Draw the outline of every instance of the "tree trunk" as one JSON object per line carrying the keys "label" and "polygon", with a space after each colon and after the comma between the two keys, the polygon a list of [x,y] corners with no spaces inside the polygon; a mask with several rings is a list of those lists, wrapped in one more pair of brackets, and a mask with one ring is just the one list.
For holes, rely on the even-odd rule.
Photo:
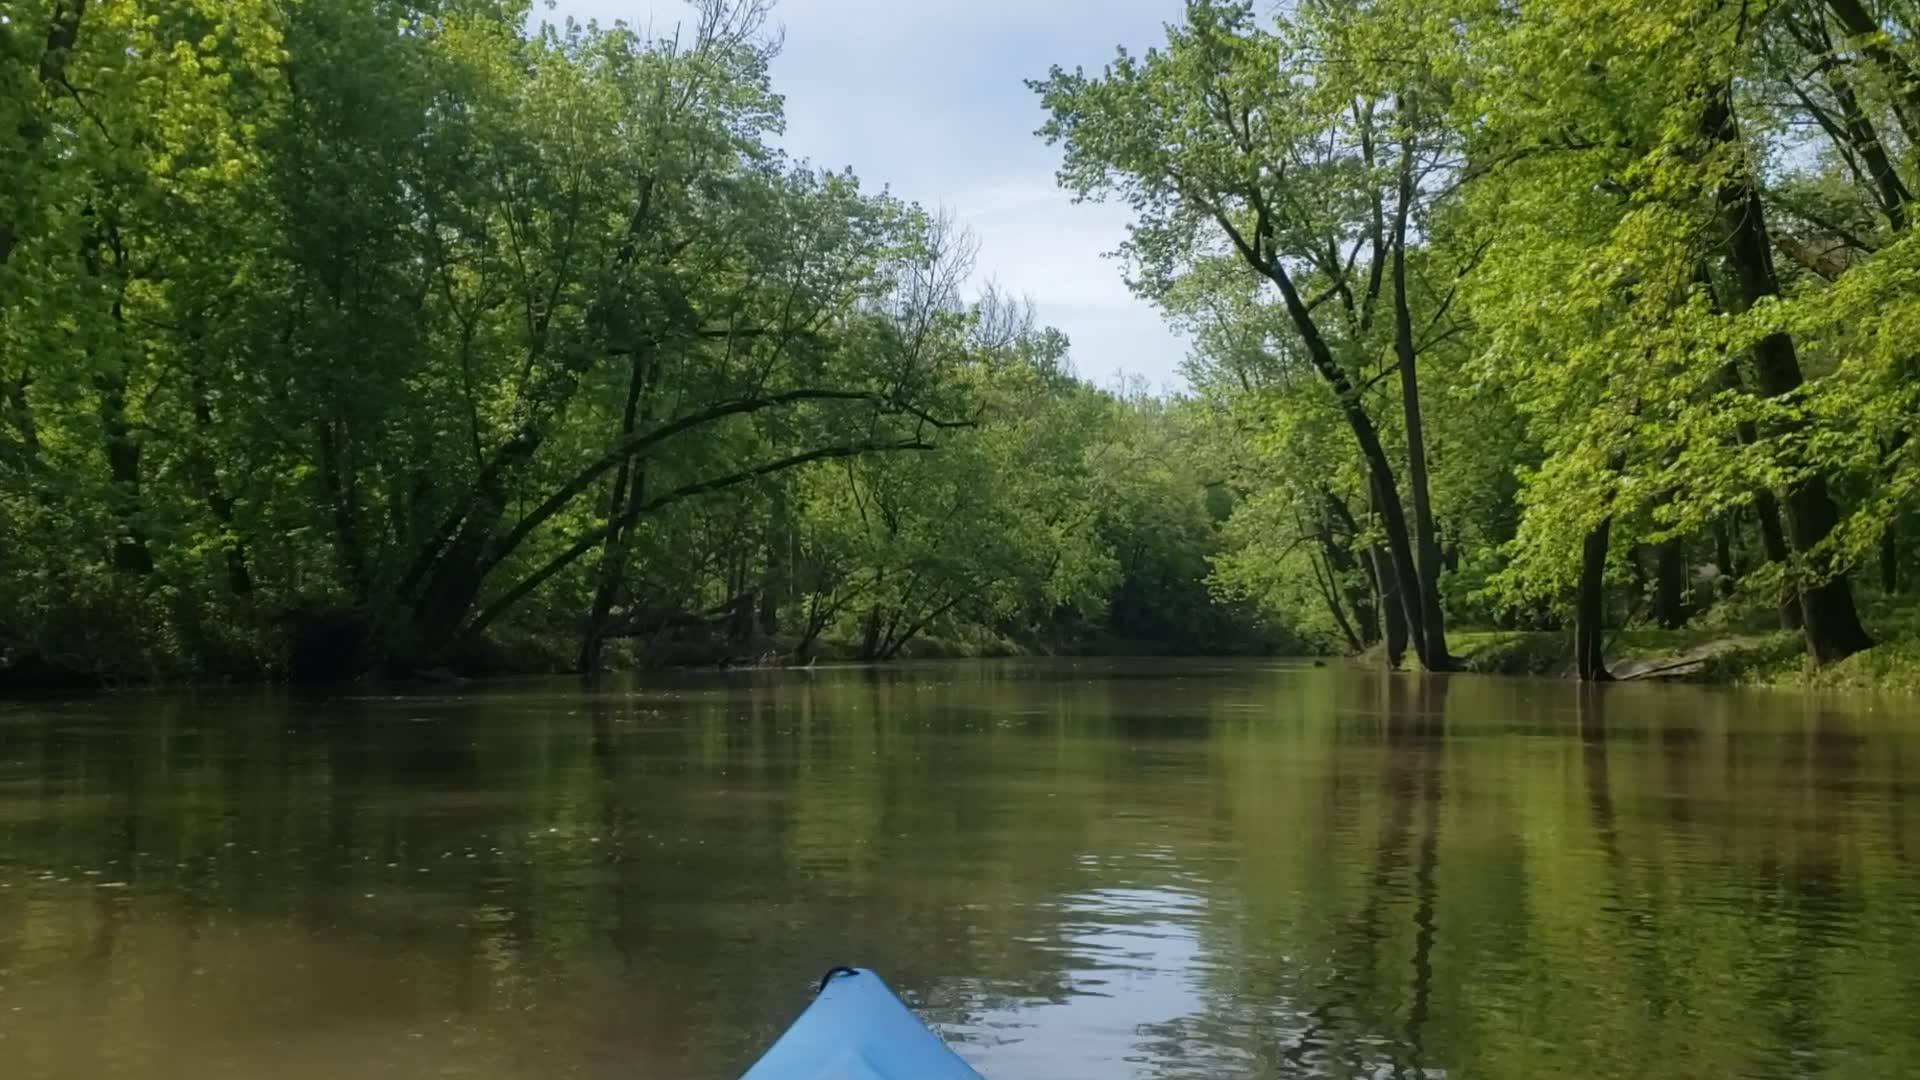
{"label": "tree trunk", "polygon": [[[1763,488],[1754,492],[1754,505],[1765,557],[1785,574],[1777,609],[1781,629],[1801,630],[1802,620],[1799,594],[1791,579],[1789,553],[1780,521],[1778,502],[1773,493]],[[1721,382],[1727,390],[1737,393],[1748,393],[1747,387],[1737,364],[1730,358],[1721,368]],[[1754,446],[1759,440],[1758,427],[1750,420],[1742,419],[1736,425],[1737,440],[1744,446]],[[1729,311],[1729,306],[1721,302],[1713,287],[1711,276],[1706,267],[1696,266],[1696,277],[1708,290],[1716,312]]]}
{"label": "tree trunk", "polygon": [[870,607],[864,621],[860,658],[865,661],[872,661],[880,659],[882,643],[882,632],[883,620],[881,608],[877,605]]}
{"label": "tree trunk", "polygon": [[1384,632],[1385,654],[1388,668],[1397,670],[1404,665],[1409,636],[1404,608],[1394,594],[1400,588],[1389,570],[1390,556],[1383,549],[1375,554],[1381,569],[1382,579],[1387,591],[1383,597],[1381,609],[1384,613]]}
{"label": "tree trunk", "polygon": [[1359,561],[1364,573],[1379,636],[1373,640],[1382,645],[1390,666],[1397,668],[1402,663],[1406,642],[1404,617],[1392,592],[1393,582],[1389,555],[1382,549],[1375,547],[1359,552]]}
{"label": "tree trunk", "polygon": [[[113,565],[118,572],[138,576],[150,575],[155,567],[141,522],[141,445],[133,434],[126,415],[127,376],[124,356],[107,358],[105,363],[95,356],[96,372],[94,383],[99,396],[99,410],[110,483],[110,506],[117,526],[112,549]],[[122,340],[124,313],[119,291],[124,289],[125,253],[113,228],[109,225],[102,236],[88,242],[84,260],[91,276],[101,276],[97,247],[105,245],[113,251],[116,294],[109,309],[116,340]]]}
{"label": "tree trunk", "polygon": [[[577,663],[580,672],[592,678],[600,673],[611,609],[627,570],[630,529],[623,524],[633,504],[646,498],[647,467],[628,455],[617,468],[608,501],[609,532],[604,543]],[[641,404],[650,380],[651,364],[645,351],[634,356],[618,443],[631,439],[641,419]]]}
{"label": "tree trunk", "polygon": [[[1344,502],[1328,489],[1322,488],[1323,510],[1320,519],[1320,537],[1330,574],[1351,613],[1358,642],[1355,651],[1360,651],[1381,639],[1378,615],[1358,559],[1353,553],[1351,542],[1359,530]],[[1344,538],[1333,528],[1337,523],[1345,530]]]}
{"label": "tree trunk", "polygon": [[[895,634],[897,623],[890,619],[883,637],[885,644],[878,659],[890,661],[898,658],[905,646],[915,639],[936,619],[957,607],[964,598],[964,594],[931,608],[918,620]],[[896,618],[902,613],[895,611]]]}
{"label": "tree trunk", "polygon": [[[1441,558],[1431,506],[1417,374],[1417,356],[1407,284],[1406,250],[1408,221],[1415,188],[1410,131],[1401,144],[1397,207],[1392,248],[1392,273],[1395,350],[1399,371],[1408,448],[1408,484],[1414,510],[1421,633],[1424,638],[1421,660],[1429,670],[1450,670],[1458,665],[1447,649],[1439,588]],[[1403,99],[1402,109],[1410,108]]]}
{"label": "tree trunk", "polygon": [[1849,37],[1854,39],[1861,51],[1895,90],[1894,114],[1909,143],[1920,143],[1920,76],[1886,45],[1882,25],[1856,0],[1827,0],[1827,5]]}
{"label": "tree trunk", "polygon": [[317,421],[316,445],[319,470],[318,474],[334,527],[336,563],[357,604],[367,601],[369,590],[365,558],[359,541],[354,504],[354,485],[334,420],[324,418]]}
{"label": "tree trunk", "polygon": [[113,545],[113,564],[118,572],[134,575],[148,575],[155,569],[145,533],[139,522],[141,495],[141,447],[132,435],[125,413],[125,386],[123,374],[100,377],[100,412],[105,439],[105,449],[112,492],[110,499],[118,526]]}
{"label": "tree trunk", "polygon": [[1310,562],[1318,589],[1333,621],[1347,643],[1350,653],[1359,653],[1364,647],[1360,638],[1346,614],[1341,600],[1337,582],[1330,569],[1323,569],[1324,558],[1315,558],[1310,555]]}
{"label": "tree trunk", "polygon": [[1371,418],[1366,412],[1359,391],[1334,355],[1278,254],[1268,255],[1274,223],[1264,201],[1255,200],[1256,218],[1253,243],[1232,219],[1220,213],[1215,218],[1246,262],[1275,285],[1316,372],[1327,385],[1363,456],[1375,495],[1410,636],[1424,665],[1431,670],[1444,670],[1448,658],[1425,655],[1428,641],[1420,595],[1419,578],[1404,512],[1399,502],[1396,478]]}
{"label": "tree trunk", "polygon": [[[724,419],[812,400],[878,402],[872,392],[808,388],[728,400],[652,427],[586,465],[508,528],[502,528],[513,480],[528,466],[551,432],[544,417],[557,414],[569,395],[577,364],[550,380],[564,386],[529,392],[522,410],[526,416],[470,483],[466,494],[417,552],[414,560],[393,591],[400,603],[410,603],[404,640],[396,641],[396,662],[403,666],[429,660],[461,638],[478,632],[508,605],[519,601],[565,566],[601,547],[613,527],[628,528],[631,519],[673,503],[813,462],[875,453],[933,449],[920,438],[823,446],[734,473],[686,485],[634,505],[625,519],[594,531],[469,618],[489,574],[539,528],[592,488],[598,478],[673,438]],[[935,420],[935,427],[965,426]]]}
{"label": "tree trunk", "polygon": [[[1911,197],[1868,111],[1861,103],[1847,70],[1852,65],[1835,46],[1824,19],[1817,10],[1805,10],[1799,17],[1790,9],[1783,11],[1783,25],[1809,56],[1820,59],[1815,71],[1820,72],[1839,109],[1839,118],[1816,103],[1789,78],[1789,85],[1843,155],[1857,179],[1870,183],[1895,234],[1905,231]],[[1916,134],[1906,112],[1895,102],[1894,112],[1910,139]],[[1884,74],[1891,73],[1888,63],[1877,61]],[[1865,14],[1854,7],[1854,17],[1863,18]]]}
{"label": "tree trunk", "polygon": [[[440,533],[445,539],[424,552],[415,569],[425,578],[408,614],[407,637],[395,659],[404,667],[431,661],[453,644],[481,592],[490,563],[495,556],[496,530],[509,502],[508,481],[530,460],[544,441],[545,433],[526,423],[498,449],[473,482],[464,510]],[[403,596],[411,586],[404,579],[400,591]]]}
{"label": "tree trunk", "polygon": [[[1726,231],[1726,255],[1737,284],[1739,307],[1743,310],[1764,299],[1779,296],[1762,202],[1744,168],[1727,174],[1716,189]],[[1874,644],[1862,626],[1845,573],[1833,568],[1803,567],[1814,583],[1801,588],[1801,606],[1808,649],[1818,664],[1832,663]],[[1813,555],[1838,524],[1838,513],[1823,476],[1816,473],[1803,478],[1785,492],[1788,532],[1793,551],[1804,559]],[[1792,336],[1776,331],[1752,348],[1758,388],[1765,397],[1776,398],[1796,391],[1804,382]],[[1706,132],[1729,152],[1741,152],[1729,86],[1721,86],[1711,97],[1705,119]]]}
{"label": "tree trunk", "polygon": [[[1381,452],[1373,474],[1376,504],[1386,538],[1398,606],[1403,615],[1408,642],[1424,667],[1428,666],[1426,653],[1427,643],[1417,569],[1408,534],[1407,524],[1394,487],[1391,470]],[[1374,438],[1371,445],[1379,451],[1379,442]],[[1368,434],[1373,435],[1369,422]]]}
{"label": "tree trunk", "polygon": [[[889,443],[869,442],[815,448],[728,474],[683,485],[635,504],[618,525],[629,527],[640,518],[684,501],[744,484],[814,462],[843,459],[873,453],[931,450],[932,446],[915,439]],[[598,549],[615,522],[591,531],[498,595],[469,620],[462,614],[449,626],[458,636],[447,638],[443,646],[480,634],[497,619],[574,562]],[[476,590],[487,569],[499,564],[497,553],[492,559],[479,559],[460,554],[461,565],[474,567],[473,586]],[[408,659],[402,652],[393,654],[398,660]],[[421,649],[416,645],[413,650],[417,657]]]}
{"label": "tree trunk", "polygon": [[193,450],[195,470],[205,503],[222,531],[220,542],[225,560],[229,591],[237,596],[251,595],[252,587],[247,548],[236,532],[235,501],[223,489],[211,456],[213,440],[211,407],[204,379],[196,373],[190,376],[190,386],[193,397],[193,410],[199,443]]}
{"label": "tree trunk", "polygon": [[801,635],[793,650],[794,659],[804,661],[810,659],[813,646],[839,608],[839,604],[833,604],[816,592],[808,595]]}
{"label": "tree trunk", "polygon": [[[1809,649],[1818,664],[1828,664],[1870,647],[1875,644],[1860,621],[1846,574],[1836,573],[1821,582],[1799,588],[1800,614]],[[1789,543],[1794,551],[1803,555],[1814,551],[1829,535],[1838,524],[1838,514],[1822,476],[1813,475],[1788,490],[1785,499]]]}
{"label": "tree trunk", "polygon": [[[534,341],[528,346],[523,368],[534,385],[522,391],[514,406],[517,417],[510,434],[482,466],[457,506],[421,549],[393,592],[401,603],[410,603],[399,662],[403,667],[433,660],[460,637],[490,572],[532,530],[535,515],[553,513],[586,490],[603,471],[599,468],[577,475],[513,532],[503,536],[499,527],[508,507],[511,484],[539,452],[598,353],[592,350],[570,350],[567,361],[535,377],[531,374],[547,348],[547,317],[542,315],[534,325]],[[602,459],[607,471],[630,463],[638,448],[629,445],[612,449]]]}
{"label": "tree trunk", "polygon": [[1716,589],[1718,596],[1723,599],[1731,597],[1737,590],[1740,573],[1734,562],[1731,530],[1725,520],[1717,520],[1712,529],[1715,547]]}
{"label": "tree trunk", "polygon": [[1343,576],[1343,590],[1355,621],[1355,626],[1363,649],[1377,643],[1381,638],[1378,610],[1374,603],[1373,591],[1366,583],[1358,561],[1348,548],[1342,547],[1337,550],[1343,557],[1345,568],[1340,571]]}
{"label": "tree trunk", "polygon": [[[751,643],[756,628],[761,594],[754,591],[741,591],[730,602],[730,608],[727,622],[729,642],[737,646]],[[743,585],[747,575],[743,571],[741,578]]]}
{"label": "tree trunk", "polygon": [[1908,224],[1908,208],[1911,198],[1874,126],[1863,110],[1851,85],[1843,76],[1838,64],[1828,67],[1828,82],[1842,108],[1848,140],[1860,155],[1868,171],[1892,232],[1896,235],[1905,232]]}
{"label": "tree trunk", "polygon": [[1778,567],[1784,576],[1778,607],[1780,626],[1786,630],[1801,630],[1803,625],[1803,611],[1798,590],[1791,579],[1791,558],[1782,524],[1778,501],[1771,492],[1762,491],[1755,496],[1755,510],[1764,553],[1769,562]]}
{"label": "tree trunk", "polygon": [[[1376,545],[1370,554],[1378,591],[1377,607],[1382,616],[1386,659],[1389,668],[1398,670],[1403,664],[1409,636],[1406,612],[1400,593],[1400,580],[1394,572],[1392,556],[1383,545]],[[1379,499],[1376,491],[1372,501],[1377,516],[1379,510]]]}
{"label": "tree trunk", "polygon": [[1684,543],[1676,536],[1653,546],[1655,567],[1653,584],[1652,611],[1655,622],[1664,629],[1675,630],[1682,628],[1687,623],[1686,569]]}
{"label": "tree trunk", "polygon": [[1610,515],[1587,532],[1582,544],[1582,561],[1575,606],[1575,659],[1578,678],[1584,682],[1599,682],[1612,680],[1604,660],[1605,598],[1604,578],[1609,547],[1612,519]]}
{"label": "tree trunk", "polygon": [[776,488],[772,497],[765,547],[766,568],[762,582],[762,594],[759,623],[761,633],[769,638],[776,637],[780,630],[782,607],[792,598],[795,539],[785,488]]}

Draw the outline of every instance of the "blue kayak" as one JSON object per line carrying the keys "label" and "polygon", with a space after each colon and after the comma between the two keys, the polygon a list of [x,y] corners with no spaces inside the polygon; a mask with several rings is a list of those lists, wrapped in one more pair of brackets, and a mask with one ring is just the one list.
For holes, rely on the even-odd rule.
{"label": "blue kayak", "polygon": [[984,1080],[927,1028],[873,971],[837,967],[825,975],[816,999],[740,1080]]}

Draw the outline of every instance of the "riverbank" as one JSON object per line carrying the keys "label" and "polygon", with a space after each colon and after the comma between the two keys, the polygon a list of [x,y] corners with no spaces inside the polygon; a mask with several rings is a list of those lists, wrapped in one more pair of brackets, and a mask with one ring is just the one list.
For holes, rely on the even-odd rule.
{"label": "riverbank", "polygon": [[[1869,627],[1878,645],[1827,667],[1814,667],[1807,654],[1804,639],[1798,632],[1709,625],[1678,630],[1628,629],[1609,635],[1605,651],[1608,669],[1618,679],[1856,691],[1920,695],[1920,609],[1887,605],[1869,613]],[[1450,644],[1473,672],[1571,678],[1573,673],[1570,632],[1533,633],[1491,630],[1466,630],[1449,634]]]}
{"label": "riverbank", "polygon": [[[577,635],[566,629],[539,632],[510,627],[466,645],[432,666],[401,670],[369,661],[362,637],[365,630],[350,617],[260,618],[247,624],[250,634],[234,632],[214,663],[194,664],[179,656],[160,656],[143,649],[100,650],[115,657],[118,667],[90,654],[54,658],[30,647],[11,646],[0,632],[0,695],[55,692],[218,685],[263,685],[442,684],[496,678],[579,675]],[[898,644],[889,655],[873,657],[861,641],[829,635],[806,642],[794,635],[757,633],[737,639],[709,633],[643,641],[628,639],[608,643],[602,658],[605,671],[627,672],[795,667],[816,663],[875,663],[962,659],[1257,656],[1296,655],[1303,651],[1297,642],[1277,636],[1261,639],[1249,636],[1163,640],[1090,630],[1047,638],[1015,638],[980,626],[962,625],[950,633],[919,635]]]}
{"label": "riverbank", "polygon": [[[1868,623],[1879,645],[1826,668],[1813,668],[1799,633],[1712,620],[1681,630],[1633,628],[1612,632],[1605,647],[1609,671],[1619,680],[1786,687],[1920,695],[1920,607],[1882,602],[1869,605]],[[121,670],[58,666],[31,652],[0,649],[0,693],[175,685],[440,680],[577,673],[577,642],[564,632],[532,633],[508,628],[455,655],[443,668],[402,675],[367,668],[356,676],[329,666],[298,663],[300,654],[317,650],[311,635],[288,635],[283,620],[260,620],[254,640],[228,649],[228,663],[197,671],[136,662]],[[1094,633],[1022,641],[975,626],[956,635],[922,635],[907,642],[888,661],[1065,656],[1073,657],[1289,655],[1303,651],[1279,641],[1209,642],[1211,651],[1190,640],[1172,642]],[[614,670],[702,669],[804,665],[809,661],[861,662],[861,642],[826,636],[804,645],[792,635],[756,636],[737,642],[712,637],[615,644],[605,656]],[[1570,633],[1463,628],[1449,632],[1450,647],[1472,673],[1572,679]],[[1376,646],[1361,661],[1380,661]]]}

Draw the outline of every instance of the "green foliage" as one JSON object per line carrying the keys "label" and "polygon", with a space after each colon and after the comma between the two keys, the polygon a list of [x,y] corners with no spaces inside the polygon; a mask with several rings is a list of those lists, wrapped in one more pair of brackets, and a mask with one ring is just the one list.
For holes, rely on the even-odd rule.
{"label": "green foliage", "polygon": [[928,637],[958,648],[1364,651],[1416,621],[1415,655],[1445,664],[1447,619],[1567,638],[1570,623],[1753,632],[1802,597],[1810,655],[1830,662],[1866,644],[1854,611],[1908,585],[1920,512],[1919,246],[1913,236],[1920,56],[1907,8],[1802,0],[1774,5],[1324,0],[1274,16],[1244,1],[1193,0],[1163,47],[1035,82],[1068,191],[1129,206],[1128,281],[1190,338],[1189,394],[1166,402],[1097,392],[1071,377],[1065,340],[1003,296],[970,294],[970,242],[952,221],[786,154],[764,1],[700,0],[683,34],[535,23],[524,4],[31,0],[0,24],[0,669],[101,679],[501,667],[518,655],[555,667],[835,652],[890,658]]}
{"label": "green foliage", "polygon": [[[969,246],[951,222],[783,153],[766,3],[702,0],[676,37],[574,23],[530,29],[528,5],[311,0],[299,4],[40,0],[1,21],[0,324],[0,670],[141,679],[288,671],[313,678],[573,654],[593,668],[608,649],[635,660],[726,657],[885,623],[879,656],[926,632],[1032,641],[1100,632],[1110,595],[1147,574],[1122,567],[1110,495],[1128,484],[1109,444],[1162,434],[1063,373],[1065,341],[997,296],[968,300]],[[1162,534],[1192,577],[1217,540],[1208,526]],[[1132,497],[1141,516],[1200,498],[1185,474]]]}
{"label": "green foliage", "polygon": [[[1911,226],[1920,112],[1911,11],[1809,1],[1775,5],[1539,1],[1486,7],[1439,0],[1331,0],[1269,16],[1254,4],[1194,0],[1161,49],[1120,54],[1100,73],[1057,70],[1034,86],[1050,116],[1039,134],[1064,148],[1061,184],[1079,197],[1121,200],[1136,214],[1126,255],[1135,288],[1191,335],[1201,451],[1236,495],[1214,584],[1304,628],[1323,646],[1361,649],[1386,631],[1362,626],[1367,606],[1386,612],[1379,546],[1393,536],[1362,416],[1404,477],[1425,469],[1446,567],[1439,588],[1451,618],[1557,633],[1572,620],[1583,569],[1599,576],[1599,622],[1742,626],[1804,593],[1813,653],[1828,660],[1862,646],[1852,595],[1895,587],[1912,569],[1916,394],[1913,325],[1920,303]],[[1404,281],[1412,343],[1390,342],[1381,281]]]}

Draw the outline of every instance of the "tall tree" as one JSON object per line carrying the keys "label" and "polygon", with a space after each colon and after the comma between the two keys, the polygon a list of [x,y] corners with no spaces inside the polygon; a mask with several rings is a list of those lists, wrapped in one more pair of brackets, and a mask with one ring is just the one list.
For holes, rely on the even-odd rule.
{"label": "tall tree", "polygon": [[[1394,249],[1373,187],[1401,194],[1408,169],[1378,170],[1372,154],[1387,125],[1373,102],[1319,100],[1307,64],[1314,51],[1305,30],[1284,22],[1263,30],[1250,3],[1192,0],[1184,25],[1170,28],[1167,47],[1137,58],[1123,51],[1100,76],[1057,70],[1034,85],[1051,117],[1041,133],[1066,151],[1060,181],[1081,198],[1119,195],[1138,215],[1125,251],[1135,264],[1134,286],[1148,296],[1163,296],[1180,278],[1223,255],[1237,260],[1276,294],[1305,361],[1332,397],[1379,497],[1385,536],[1406,617],[1422,664],[1439,671],[1450,666],[1436,599],[1423,582],[1394,467],[1380,425],[1366,398],[1374,316]],[[1395,236],[1405,228],[1408,200],[1393,210]],[[1335,299],[1346,318],[1328,320],[1321,308]],[[1361,252],[1371,253],[1364,279],[1355,271]],[[1417,396],[1408,400],[1410,418],[1418,419]]]}

